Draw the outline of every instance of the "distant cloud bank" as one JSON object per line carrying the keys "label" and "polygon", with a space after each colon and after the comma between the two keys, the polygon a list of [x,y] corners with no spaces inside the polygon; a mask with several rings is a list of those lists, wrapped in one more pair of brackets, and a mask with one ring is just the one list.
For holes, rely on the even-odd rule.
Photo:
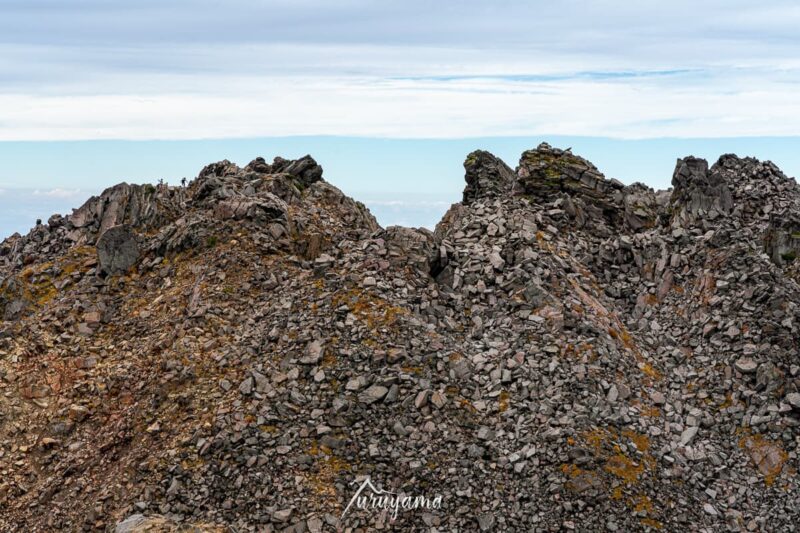
{"label": "distant cloud bank", "polygon": [[614,1],[516,2],[450,2],[345,0],[341,2],[268,0],[259,2],[198,0],[80,1],[62,4],[46,0],[9,0],[0,7],[0,140],[145,139],[187,139],[301,135],[344,135],[423,138],[512,135],[593,135],[622,138],[800,135],[799,5],[788,1],[745,2],[740,0],[693,2],[685,0],[661,4]]}
{"label": "distant cloud bank", "polygon": [[73,208],[80,206],[92,194],[88,192],[77,189],[70,191],[62,189],[40,190],[6,188],[0,190],[0,241],[14,233],[26,234],[35,224],[37,219],[45,223],[51,215],[58,213],[63,215],[70,214]]}

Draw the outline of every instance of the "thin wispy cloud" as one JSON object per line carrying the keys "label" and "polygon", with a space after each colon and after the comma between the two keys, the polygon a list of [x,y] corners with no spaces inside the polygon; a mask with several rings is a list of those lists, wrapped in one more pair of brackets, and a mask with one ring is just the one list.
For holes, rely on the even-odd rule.
{"label": "thin wispy cloud", "polygon": [[72,189],[54,188],[47,190],[34,190],[32,194],[36,196],[64,199],[83,197],[85,193],[79,189]]}
{"label": "thin wispy cloud", "polygon": [[794,3],[772,0],[757,4],[738,0],[693,2],[682,0],[665,4],[618,2],[497,2],[349,1],[285,0],[213,2],[209,0],[121,1],[78,0],[69,4],[42,0],[9,1],[0,5],[0,140],[129,139],[186,139],[288,135],[347,135],[439,138],[493,135],[600,135],[628,138],[799,134],[800,39],[796,31],[800,10]]}

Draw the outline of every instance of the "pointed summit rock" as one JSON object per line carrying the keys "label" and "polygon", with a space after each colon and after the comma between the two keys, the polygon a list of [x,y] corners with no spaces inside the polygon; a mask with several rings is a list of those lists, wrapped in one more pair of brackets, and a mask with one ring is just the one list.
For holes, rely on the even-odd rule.
{"label": "pointed summit rock", "polygon": [[463,193],[463,200],[465,204],[477,199],[510,193],[515,180],[515,175],[511,168],[498,158],[489,152],[480,149],[469,154],[464,162],[466,186]]}
{"label": "pointed summit rock", "polygon": [[574,154],[569,150],[554,148],[546,143],[541,143],[536,149],[527,151],[522,154],[517,172],[517,193],[546,198],[563,191],[571,195],[583,196],[604,202],[613,202],[614,193],[623,189],[623,184],[615,180],[607,180],[601,172],[590,162]]}
{"label": "pointed summit rock", "polygon": [[322,180],[323,169],[309,154],[297,160],[288,160],[280,157],[276,157],[271,165],[266,163],[265,159],[261,157],[255,159],[246,166],[244,170],[255,172],[261,174],[287,174],[297,178],[300,183],[306,187],[318,181]]}
{"label": "pointed summit rock", "polygon": [[601,233],[609,233],[613,227],[625,226],[635,231],[650,228],[655,224],[658,200],[652,189],[641,184],[626,186],[614,179],[608,179],[589,161],[572,153],[570,149],[563,150],[542,142],[537,148],[523,153],[516,173],[518,177],[514,186],[515,193],[529,198],[538,203],[549,203],[560,198],[562,206],[578,227],[590,227]]}
{"label": "pointed summit rock", "polygon": [[712,220],[730,213],[733,207],[733,200],[731,192],[724,178],[717,165],[709,170],[707,161],[703,159],[694,157],[688,157],[682,159],[678,159],[672,180],[673,190],[671,204],[675,207],[674,216],[682,224],[689,224],[697,220]]}

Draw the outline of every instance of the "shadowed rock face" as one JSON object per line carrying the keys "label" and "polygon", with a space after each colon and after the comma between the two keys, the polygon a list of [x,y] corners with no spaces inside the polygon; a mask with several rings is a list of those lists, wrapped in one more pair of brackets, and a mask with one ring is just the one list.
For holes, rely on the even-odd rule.
{"label": "shadowed rock face", "polygon": [[709,171],[708,164],[705,160],[692,157],[677,160],[676,168],[673,175],[672,184],[674,188],[671,203],[676,206],[674,217],[680,219],[681,223],[689,223],[699,220],[714,220],[719,217],[728,215],[733,207],[733,199],[728,185],[716,166]]}
{"label": "shadowed rock face", "polygon": [[136,236],[129,226],[122,225],[109,228],[99,238],[97,243],[98,265],[101,273],[115,275],[125,273],[135,265],[139,258],[139,249]]}
{"label": "shadowed rock face", "polygon": [[790,266],[800,255],[800,217],[794,216],[795,217],[783,219],[772,219],[770,227],[765,236],[764,249],[771,259],[779,266]]}
{"label": "shadowed rock face", "polygon": [[381,514],[356,510],[340,521],[357,476],[369,475],[375,488],[443,498],[442,510],[400,511],[393,529],[457,531],[618,530],[719,531],[737,528],[789,531],[795,527],[800,415],[800,264],[794,260],[800,238],[798,185],[771,163],[725,154],[713,166],[691,156],[678,161],[670,192],[616,182],[576,154],[544,144],[523,154],[516,171],[488,152],[475,151],[466,158],[463,202],[454,204],[434,230],[379,226],[366,208],[322,179],[322,168],[309,156],[296,161],[256,159],[242,169],[228,160],[209,165],[186,187],[118,185],[69,214],[0,243],[0,453],[0,531],[112,530],[293,531],[379,530],[387,527]]}
{"label": "shadowed rock face", "polygon": [[464,163],[466,186],[463,193],[463,203],[468,203],[478,198],[509,194],[515,180],[514,172],[502,161],[490,153],[482,150],[477,150],[468,155]]}

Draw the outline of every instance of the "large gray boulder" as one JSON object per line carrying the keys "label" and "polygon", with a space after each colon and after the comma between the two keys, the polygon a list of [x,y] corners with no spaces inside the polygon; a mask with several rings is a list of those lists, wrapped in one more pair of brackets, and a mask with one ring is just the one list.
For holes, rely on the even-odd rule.
{"label": "large gray boulder", "polygon": [[115,275],[127,272],[138,261],[140,253],[136,236],[128,225],[119,225],[110,228],[103,233],[97,241],[97,249],[99,269],[102,274]]}

